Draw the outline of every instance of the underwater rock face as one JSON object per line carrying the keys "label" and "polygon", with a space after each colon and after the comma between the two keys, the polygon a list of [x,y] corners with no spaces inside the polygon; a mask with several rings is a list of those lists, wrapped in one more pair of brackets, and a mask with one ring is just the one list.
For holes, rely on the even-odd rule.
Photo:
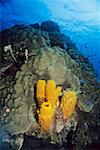
{"label": "underwater rock face", "polygon": [[[2,62],[1,69],[4,64],[5,66],[9,63],[13,63],[13,68],[10,69],[9,72],[4,72],[4,75],[0,77],[0,96],[1,100],[0,101],[2,105],[0,107],[0,114],[1,129],[3,133],[2,137],[2,141],[8,141],[14,146],[21,146],[23,142],[23,134],[25,133],[32,136],[46,140],[59,145],[63,145],[64,142],[67,143],[67,136],[72,129],[76,137],[76,142],[79,143],[83,138],[83,133],[86,127],[82,123],[82,122],[87,123],[86,118],[82,118],[81,114],[80,112],[86,113],[86,116],[91,116],[91,110],[94,115],[94,103],[95,102],[100,99],[98,97],[99,90],[95,87],[97,87],[96,76],[91,64],[87,61],[87,63],[84,62],[85,58],[81,55],[73,44],[69,39],[70,38],[65,38],[69,47],[67,50],[58,46],[60,45],[55,46],[51,45],[51,41],[53,41],[53,39],[48,32],[42,31],[39,29],[35,29],[30,26],[24,27],[26,26],[17,26],[7,30],[7,35],[13,36],[9,40],[8,36],[4,38],[1,46],[3,53],[4,58]],[[58,120],[57,129],[58,133],[49,134],[41,133],[41,129],[36,119],[36,112],[35,89],[35,85],[39,79],[47,80],[51,79],[55,81],[56,85],[62,86],[64,90],[74,90],[78,95],[78,99],[77,108],[79,112],[75,111],[73,117],[65,123],[60,120],[59,117],[56,119]],[[17,64],[14,62],[13,57],[11,60],[9,55],[3,51],[4,46],[8,46],[6,45],[11,44],[14,55],[17,61]],[[24,54],[26,49],[28,50],[28,59],[25,64],[26,57],[21,57],[22,54]],[[88,137],[84,136],[84,143],[81,142],[81,147],[86,141],[88,145]],[[22,64],[20,64],[16,71],[15,68],[22,60]],[[18,143],[19,139],[21,139],[22,143]],[[89,135],[89,139],[92,139],[93,137]],[[13,73],[11,74],[8,73],[12,70]],[[84,119],[80,123],[80,118]],[[81,138],[81,128],[83,129]],[[87,128],[86,133],[90,132]],[[5,57],[7,58],[5,62]],[[96,123],[94,122],[94,123],[96,127]],[[76,125],[79,124],[79,127]],[[77,136],[80,135],[80,138]],[[58,111],[58,115],[60,115]]]}
{"label": "underwater rock face", "polygon": [[42,22],[41,25],[41,30],[49,32],[60,32],[60,30],[58,24],[52,21],[44,21],[46,22]]}
{"label": "underwater rock face", "polygon": [[59,33],[61,32],[50,32],[49,34],[50,40],[51,47],[52,46],[59,46],[60,48],[67,49],[69,46],[70,48],[70,41],[69,37],[64,35],[64,34]]}
{"label": "underwater rock face", "polygon": [[40,27],[38,23],[34,23],[36,24],[31,24],[30,26],[36,29],[39,29]]}

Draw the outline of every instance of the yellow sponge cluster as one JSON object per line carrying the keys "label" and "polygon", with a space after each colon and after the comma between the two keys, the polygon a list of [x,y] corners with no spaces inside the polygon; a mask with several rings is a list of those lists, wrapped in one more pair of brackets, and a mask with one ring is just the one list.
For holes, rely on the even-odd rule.
{"label": "yellow sponge cluster", "polygon": [[61,99],[61,103],[59,100],[59,97],[61,93],[62,89],[62,87],[56,86],[55,82],[52,80],[48,80],[47,83],[43,80],[38,80],[37,85],[37,89],[36,96],[39,103],[40,108],[38,116],[40,126],[41,126],[44,131],[48,131],[52,125],[54,120],[56,117],[56,113],[54,113],[58,110],[56,109],[57,107],[57,102],[60,103],[59,107],[60,109],[64,120],[70,118],[75,108],[77,100],[77,96],[75,92],[73,91],[69,91],[64,93]]}

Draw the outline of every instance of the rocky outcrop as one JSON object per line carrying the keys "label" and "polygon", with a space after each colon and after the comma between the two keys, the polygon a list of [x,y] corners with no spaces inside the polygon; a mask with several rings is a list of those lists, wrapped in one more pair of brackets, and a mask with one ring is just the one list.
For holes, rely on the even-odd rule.
{"label": "rocky outcrop", "polygon": [[46,22],[42,22],[41,25],[41,30],[49,32],[60,32],[60,30],[58,24],[52,21],[44,21]]}

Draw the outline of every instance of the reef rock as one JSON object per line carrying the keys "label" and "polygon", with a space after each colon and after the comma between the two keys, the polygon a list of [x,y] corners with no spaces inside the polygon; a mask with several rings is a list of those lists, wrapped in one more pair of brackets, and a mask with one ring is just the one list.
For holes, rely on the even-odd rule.
{"label": "reef rock", "polygon": [[41,30],[49,32],[60,32],[60,30],[58,24],[52,21],[44,21],[46,22],[42,22],[41,25]]}
{"label": "reef rock", "polygon": [[63,87],[66,82],[66,87],[64,88],[67,88],[67,86],[74,88],[75,86],[78,91],[80,87],[80,83],[77,77],[77,76],[72,73],[70,68],[69,67],[70,62],[71,60],[70,56],[60,48],[58,47],[48,48],[50,47],[44,47],[46,48],[39,49],[39,52],[36,58],[35,58],[33,66],[36,71],[36,72],[40,77],[41,78],[45,79],[49,79],[49,78],[53,80],[54,80],[57,85],[62,85]]}

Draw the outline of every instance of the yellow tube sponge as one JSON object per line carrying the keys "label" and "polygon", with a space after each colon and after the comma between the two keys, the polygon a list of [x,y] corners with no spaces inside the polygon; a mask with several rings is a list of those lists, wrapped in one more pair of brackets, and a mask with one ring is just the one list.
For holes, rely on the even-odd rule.
{"label": "yellow tube sponge", "polygon": [[70,118],[70,117],[74,111],[77,101],[77,96],[75,92],[73,91],[67,91],[69,92],[65,92],[61,100],[60,108],[62,112],[63,118],[63,119],[67,119]]}
{"label": "yellow tube sponge", "polygon": [[45,80],[38,80],[37,85],[37,89],[36,96],[39,103],[40,103],[44,102],[46,97],[45,96],[45,92],[46,84]]}
{"label": "yellow tube sponge", "polygon": [[44,131],[48,131],[51,127],[53,123],[55,112],[52,108],[50,104],[51,103],[45,102],[43,102],[41,106],[40,112],[39,113],[39,117],[38,115],[39,119],[39,123],[42,128]]}
{"label": "yellow tube sponge", "polygon": [[58,91],[55,84],[56,83],[52,80],[48,80],[46,86],[46,99],[50,104],[53,109],[54,107],[55,109],[58,98],[58,95],[60,92],[61,91],[59,87]]}
{"label": "yellow tube sponge", "polygon": [[46,86],[46,97],[47,101],[52,101],[53,98],[55,98],[55,94],[56,88],[55,82],[52,80],[48,80]]}
{"label": "yellow tube sponge", "polygon": [[57,91],[57,96],[60,96],[62,89],[62,87],[58,86],[57,85],[56,93]]}

